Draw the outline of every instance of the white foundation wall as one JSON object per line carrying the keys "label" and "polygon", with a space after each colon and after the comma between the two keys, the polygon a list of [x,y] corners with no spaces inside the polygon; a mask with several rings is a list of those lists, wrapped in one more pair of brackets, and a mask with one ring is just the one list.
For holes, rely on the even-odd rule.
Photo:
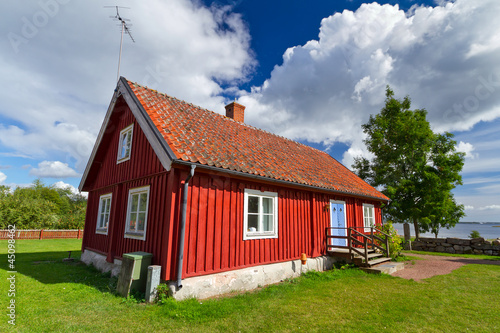
{"label": "white foundation wall", "polygon": [[121,268],[121,260],[114,259],[114,263],[110,263],[106,261],[106,256],[92,251],[87,249],[85,249],[81,256],[81,261],[88,265],[92,265],[100,271],[104,273],[111,272],[111,276],[118,276],[120,272]]}
{"label": "white foundation wall", "polygon": [[177,282],[168,282],[171,296],[178,300],[193,298],[202,299],[232,292],[249,291],[264,286],[282,281],[288,278],[298,277],[302,273],[312,270],[319,271],[323,271],[331,269],[336,261],[334,258],[326,256],[312,258],[308,258],[306,264],[303,266],[300,260],[291,261],[252,267],[220,273],[188,278],[182,280],[182,289],[177,289]]}

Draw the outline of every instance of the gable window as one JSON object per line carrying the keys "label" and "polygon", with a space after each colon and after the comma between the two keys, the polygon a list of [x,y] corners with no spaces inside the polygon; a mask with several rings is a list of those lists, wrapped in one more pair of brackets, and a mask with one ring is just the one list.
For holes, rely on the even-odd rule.
{"label": "gable window", "polygon": [[108,231],[108,226],[110,213],[112,194],[110,193],[100,196],[99,203],[98,214],[96,226],[96,233],[103,234],[107,235]]}
{"label": "gable window", "polygon": [[371,231],[371,227],[375,226],[374,206],[375,205],[367,204],[363,204],[363,210],[364,226],[364,230],[365,232],[369,232]]}
{"label": "gable window", "polygon": [[244,196],[244,232],[243,239],[278,238],[278,194],[274,192],[263,192],[254,190],[246,189]]}
{"label": "gable window", "polygon": [[129,190],[128,202],[127,209],[127,217],[125,231],[125,238],[132,238],[144,240],[146,233],[148,209],[149,197],[149,186],[145,187],[137,188]]}
{"label": "gable window", "polygon": [[119,145],[118,150],[117,163],[120,163],[126,161],[130,159],[131,148],[132,142],[133,128],[133,124],[124,129],[120,132]]}

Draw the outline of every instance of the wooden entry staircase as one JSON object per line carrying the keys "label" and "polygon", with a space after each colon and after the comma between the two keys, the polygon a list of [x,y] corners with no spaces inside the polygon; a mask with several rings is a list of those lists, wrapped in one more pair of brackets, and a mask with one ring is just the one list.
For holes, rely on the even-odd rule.
{"label": "wooden entry staircase", "polygon": [[[391,236],[374,227],[370,227],[370,232],[362,233],[355,229],[361,229],[365,230],[368,228],[362,227],[340,228],[334,227],[326,228],[326,247],[328,255],[335,257],[343,258],[361,267],[370,267],[390,261],[391,259],[387,250],[389,247],[389,240]],[[335,239],[345,239],[346,246],[333,244]],[[345,231],[346,236],[333,235],[333,231],[341,229]],[[379,245],[384,244],[385,248]]]}

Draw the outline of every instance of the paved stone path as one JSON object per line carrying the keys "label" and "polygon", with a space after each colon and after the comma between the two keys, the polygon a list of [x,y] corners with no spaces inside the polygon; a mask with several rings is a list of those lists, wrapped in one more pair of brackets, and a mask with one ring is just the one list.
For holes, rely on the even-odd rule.
{"label": "paved stone path", "polygon": [[408,254],[408,255],[421,258],[425,260],[414,260],[412,265],[412,261],[405,262],[405,268],[390,275],[408,279],[412,279],[416,281],[432,277],[432,276],[449,274],[456,269],[467,264],[473,264],[500,265],[500,260],[490,260],[466,258],[452,257],[428,255],[412,254]]}

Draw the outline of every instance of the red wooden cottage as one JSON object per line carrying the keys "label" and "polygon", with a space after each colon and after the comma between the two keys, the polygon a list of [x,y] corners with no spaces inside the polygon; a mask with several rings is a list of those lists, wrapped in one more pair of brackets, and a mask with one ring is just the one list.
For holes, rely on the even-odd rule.
{"label": "red wooden cottage", "polygon": [[153,254],[153,264],[161,265],[161,279],[170,282],[173,295],[179,298],[194,296],[201,297],[238,289],[250,289],[298,274],[303,268],[298,260],[303,252],[309,257],[305,268],[323,270],[331,264],[326,255],[326,227],[362,227],[381,223],[380,205],[389,199],[359,178],[327,153],[256,128],[244,123],[244,107],[235,102],[226,106],[226,117],[120,78],[79,187],[81,191],[89,192],[81,259],[103,270],[119,271],[122,254],[141,250]]}

